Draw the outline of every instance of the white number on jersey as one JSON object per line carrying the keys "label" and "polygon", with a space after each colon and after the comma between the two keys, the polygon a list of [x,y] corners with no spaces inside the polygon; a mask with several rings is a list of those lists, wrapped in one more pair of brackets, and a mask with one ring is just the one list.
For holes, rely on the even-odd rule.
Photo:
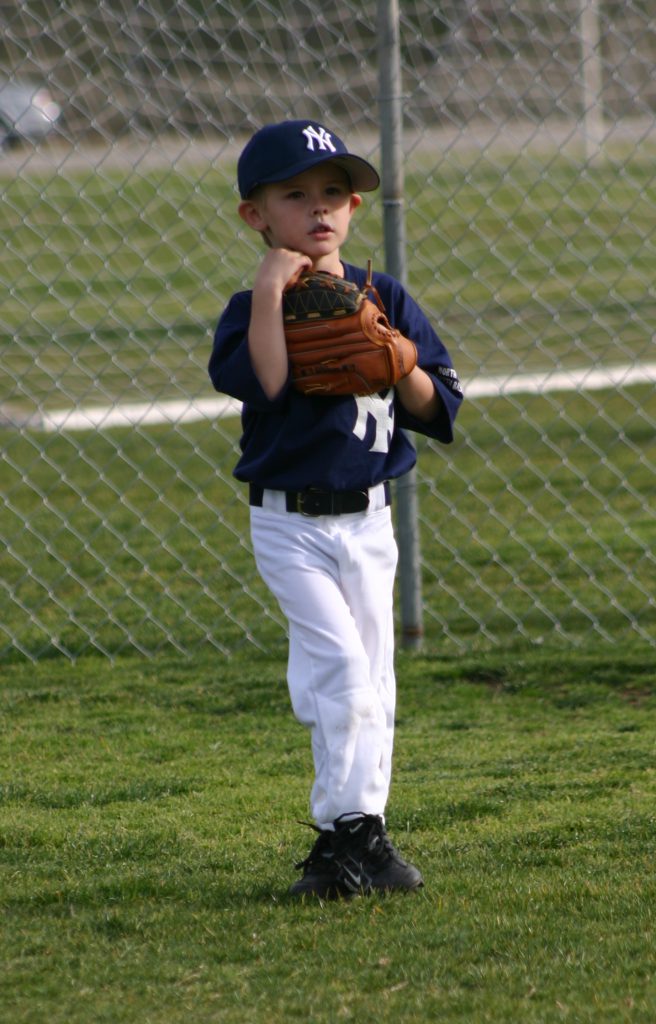
{"label": "white number on jersey", "polygon": [[381,395],[377,394],[355,397],[357,408],[357,417],[352,431],[358,439],[365,441],[368,431],[370,416],[375,423],[375,433],[373,442],[369,447],[369,451],[387,453],[394,427],[394,390],[390,389]]}

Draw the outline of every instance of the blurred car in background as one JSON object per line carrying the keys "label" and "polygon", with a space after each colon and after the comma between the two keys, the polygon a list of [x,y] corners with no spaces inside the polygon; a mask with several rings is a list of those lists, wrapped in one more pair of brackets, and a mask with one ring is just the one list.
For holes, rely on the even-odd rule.
{"label": "blurred car in background", "polygon": [[8,145],[23,140],[37,141],[48,135],[54,128],[61,115],[61,109],[45,86],[24,81],[0,80],[0,146]]}

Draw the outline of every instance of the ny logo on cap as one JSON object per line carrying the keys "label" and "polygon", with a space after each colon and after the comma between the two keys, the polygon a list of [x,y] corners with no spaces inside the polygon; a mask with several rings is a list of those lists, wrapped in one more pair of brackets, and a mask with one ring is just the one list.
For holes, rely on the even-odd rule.
{"label": "ny logo on cap", "polygon": [[302,134],[307,138],[307,149],[311,151],[315,151],[315,142],[319,149],[324,151],[337,152],[336,148],[332,142],[331,135],[323,126],[318,131],[313,125],[309,125],[303,129]]}

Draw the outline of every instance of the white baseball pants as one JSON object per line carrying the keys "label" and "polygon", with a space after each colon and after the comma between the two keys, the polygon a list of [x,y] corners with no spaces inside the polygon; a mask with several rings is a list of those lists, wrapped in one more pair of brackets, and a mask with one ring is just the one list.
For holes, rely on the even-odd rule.
{"label": "white baseball pants", "polygon": [[288,685],[294,714],[311,732],[315,778],[310,797],[311,812],[319,828],[330,828],[335,818],[345,813],[384,814],[390,785],[395,707],[393,588],[397,557],[390,508],[385,506],[382,486],[370,490],[370,506],[366,512],[312,518],[284,511],[284,493],[265,490],[262,507],[251,507],[251,535],[257,567],[289,622]]}

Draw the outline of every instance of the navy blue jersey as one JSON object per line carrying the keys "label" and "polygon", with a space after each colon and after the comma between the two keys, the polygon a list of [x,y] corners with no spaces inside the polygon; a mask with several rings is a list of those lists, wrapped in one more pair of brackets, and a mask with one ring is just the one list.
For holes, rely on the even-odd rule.
{"label": "navy blue jersey", "polygon": [[[242,401],[242,455],[235,469],[236,478],[272,489],[299,490],[312,486],[333,490],[360,490],[402,475],[414,466],[417,454],[406,430],[419,432],[448,444],[453,438],[453,422],[462,399],[462,392],[447,350],[416,303],[393,277],[375,272],[373,279],[391,324],[416,343],[419,366],[431,376],[442,400],[436,420],[426,423],[407,413],[393,388],[372,396],[305,396],[293,389],[290,378],[276,400],[267,399],[252,368],[247,341],[252,291],[238,292],[231,298],[217,326],[208,371],[215,389]],[[365,270],[343,263],[345,278],[363,288],[366,281]]]}

